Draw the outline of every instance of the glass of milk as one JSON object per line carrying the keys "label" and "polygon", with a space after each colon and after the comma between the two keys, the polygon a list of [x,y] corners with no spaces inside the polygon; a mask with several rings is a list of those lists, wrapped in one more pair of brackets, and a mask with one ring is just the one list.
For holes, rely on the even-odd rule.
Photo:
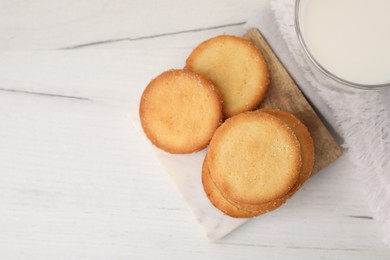
{"label": "glass of milk", "polygon": [[390,87],[390,0],[296,0],[295,15],[295,25],[298,37],[307,57],[323,74],[343,85],[361,89],[378,89]]}

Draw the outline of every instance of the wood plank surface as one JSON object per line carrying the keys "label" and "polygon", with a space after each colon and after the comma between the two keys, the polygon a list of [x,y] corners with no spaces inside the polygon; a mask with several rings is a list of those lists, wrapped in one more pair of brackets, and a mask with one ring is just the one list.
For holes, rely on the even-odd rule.
{"label": "wood plank surface", "polygon": [[342,152],[340,147],[332,136],[301,91],[289,74],[285,68],[261,34],[259,30],[255,29],[250,29],[244,36],[244,38],[251,41],[262,52],[270,70],[270,85],[265,100],[261,103],[261,107],[275,108],[290,112],[297,116],[308,128],[313,138],[315,149],[315,161],[313,173],[317,172],[339,158]]}
{"label": "wood plank surface", "polygon": [[[0,4],[0,208],[0,259],[78,260],[91,259],[200,259],[204,260],[227,259],[321,259],[390,260],[390,249],[383,244],[380,225],[373,217],[364,197],[354,167],[347,156],[343,156],[314,175],[285,206],[260,218],[250,221],[222,240],[210,243],[188,207],[182,199],[145,142],[131,123],[129,115],[147,83],[156,75],[166,69],[182,67],[186,58],[195,46],[204,40],[221,34],[244,35],[248,29],[241,25],[251,17],[262,17],[272,23],[272,12],[259,8],[269,0],[229,1],[215,0],[168,1],[138,0],[129,1],[77,0],[53,1],[3,0]],[[274,27],[260,28],[277,54],[287,50],[273,43],[282,41]],[[322,100],[302,86],[301,88],[325,118],[330,119],[334,116],[318,106]],[[296,66],[279,56],[286,68]],[[61,50],[74,46],[71,50]]]}

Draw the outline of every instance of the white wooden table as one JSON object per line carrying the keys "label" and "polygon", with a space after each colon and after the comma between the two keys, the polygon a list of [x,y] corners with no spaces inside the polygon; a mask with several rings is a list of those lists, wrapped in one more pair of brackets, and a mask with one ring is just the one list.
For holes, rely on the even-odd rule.
{"label": "white wooden table", "polygon": [[340,160],[310,179],[289,203],[276,211],[250,221],[223,239],[215,242],[209,242],[200,226],[155,158],[151,155],[149,147],[130,123],[129,109],[139,98],[139,89],[164,70],[181,67],[192,48],[203,40],[222,33],[241,35],[245,33],[243,25],[266,1],[234,1],[179,0],[161,1],[144,0],[114,1],[101,0],[27,1],[0,0],[0,259],[390,259],[390,250],[381,242],[381,229],[372,217],[350,163]]}

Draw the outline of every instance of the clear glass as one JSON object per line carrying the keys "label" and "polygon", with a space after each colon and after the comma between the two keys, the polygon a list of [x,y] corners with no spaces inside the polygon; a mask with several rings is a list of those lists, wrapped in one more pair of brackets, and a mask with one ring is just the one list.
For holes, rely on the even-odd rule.
{"label": "clear glass", "polygon": [[319,63],[312,54],[309,49],[305,41],[304,37],[302,33],[301,21],[300,21],[302,9],[301,6],[301,0],[296,0],[295,5],[295,29],[300,43],[303,49],[306,56],[310,62],[315,67],[327,77],[341,84],[338,85],[350,87],[358,89],[370,90],[374,90],[386,88],[390,87],[390,82],[381,84],[362,84],[349,81],[341,78],[337,76],[330,72]]}

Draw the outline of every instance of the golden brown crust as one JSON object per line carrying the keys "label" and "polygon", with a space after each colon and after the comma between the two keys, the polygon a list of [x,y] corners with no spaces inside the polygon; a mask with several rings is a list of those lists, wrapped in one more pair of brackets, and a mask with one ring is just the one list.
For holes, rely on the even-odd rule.
{"label": "golden brown crust", "polygon": [[268,113],[272,115],[277,117],[285,122],[294,132],[300,144],[302,159],[302,164],[299,176],[297,181],[288,193],[284,196],[271,202],[260,204],[255,205],[249,204],[241,204],[232,202],[235,206],[241,209],[252,211],[260,211],[266,209],[269,211],[276,208],[280,206],[288,200],[304,183],[310,176],[311,172],[313,168],[315,156],[314,153],[314,144],[310,134],[306,126],[297,118],[292,114],[288,112],[276,109],[264,108],[259,111]]}
{"label": "golden brown crust", "polygon": [[208,167],[207,162],[207,155],[203,163],[202,170],[202,182],[204,190],[208,198],[213,205],[227,215],[236,218],[249,218],[257,216],[264,213],[268,212],[267,208],[262,211],[250,211],[241,209],[236,205],[228,201],[221,193],[217,188],[213,182],[210,176]]}
{"label": "golden brown crust", "polygon": [[223,101],[223,113],[226,118],[230,117],[239,113],[255,109],[263,99],[268,88],[269,80],[269,74],[267,66],[262,54],[252,43],[239,37],[227,35],[221,35],[205,41],[196,47],[186,61],[186,67],[205,76],[215,83],[221,94]]}
{"label": "golden brown crust", "polygon": [[170,70],[163,73],[151,81],[144,91],[141,98],[139,112],[142,126],[145,133],[152,143],[158,147],[170,153],[191,153],[202,149],[207,146],[216,128],[220,125],[222,118],[222,102],[218,91],[212,82],[204,77],[194,72],[187,69],[180,70]]}
{"label": "golden brown crust", "polygon": [[269,202],[258,204],[250,204],[238,203],[228,200],[230,203],[237,207],[241,210],[248,211],[252,213],[259,213],[256,215],[267,213],[278,208],[284,204],[287,200],[288,199],[286,195],[284,196],[276,199]]}
{"label": "golden brown crust", "polygon": [[236,218],[250,218],[258,216],[269,212],[276,209],[285,203],[286,199],[283,198],[273,201],[262,204],[253,205],[247,204],[242,204],[231,201],[225,198],[215,185],[210,175],[207,162],[207,157],[206,155],[202,168],[202,183],[206,194],[211,203],[218,209],[227,215]]}
{"label": "golden brown crust", "polygon": [[224,197],[231,201],[242,204],[261,204],[275,200],[285,195],[294,185],[298,178],[301,165],[301,156],[300,145],[294,133],[285,123],[274,116],[263,112],[247,112],[235,116],[225,121],[216,131],[210,143],[208,164],[211,177],[213,181]]}
{"label": "golden brown crust", "polygon": [[302,164],[300,173],[297,181],[291,190],[288,192],[287,197],[291,197],[304,183],[310,176],[313,168],[315,159],[314,144],[313,140],[306,126],[296,117],[292,114],[288,112],[275,109],[264,108],[259,111],[268,113],[277,117],[288,125],[294,132],[297,138],[300,143],[301,152],[302,156]]}

